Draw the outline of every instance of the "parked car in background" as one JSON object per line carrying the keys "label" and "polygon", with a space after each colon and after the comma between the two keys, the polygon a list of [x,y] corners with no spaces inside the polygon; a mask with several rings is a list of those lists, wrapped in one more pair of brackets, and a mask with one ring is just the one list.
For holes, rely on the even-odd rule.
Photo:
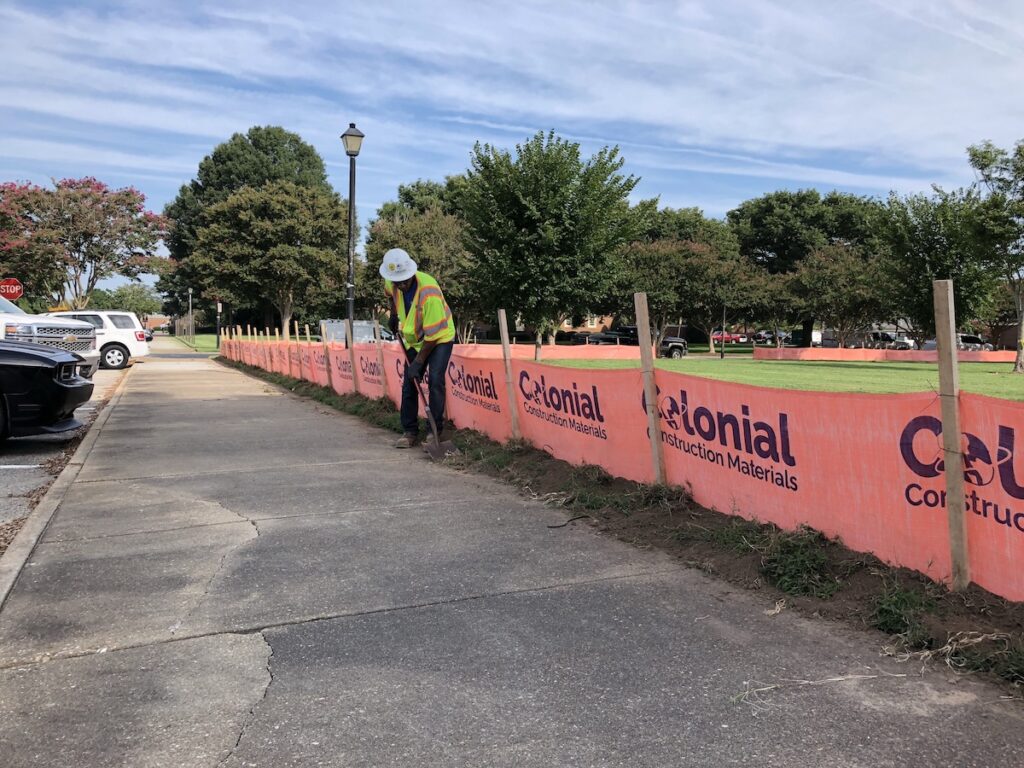
{"label": "parked car in background", "polygon": [[97,340],[93,326],[87,323],[68,319],[55,320],[49,316],[29,314],[5,298],[0,298],[0,338],[12,341],[37,344],[73,353],[80,358],[81,375],[90,379],[100,365],[100,353],[97,347]]}
{"label": "parked car in background", "polygon": [[144,328],[145,340],[147,342],[152,342],[154,334],[152,329],[148,328]]}
{"label": "parked car in background", "polygon": [[90,399],[93,391],[93,383],[79,374],[83,364],[76,354],[60,349],[31,343],[0,341],[0,440],[13,437],[44,433],[59,433],[75,429],[83,425],[73,417],[75,409]]}
{"label": "parked car in background", "polygon": [[615,329],[599,334],[593,334],[590,338],[594,344],[593,340],[596,336],[599,344],[608,345],[616,345],[639,346],[639,341],[638,332],[636,326],[621,326]]}
{"label": "parked car in background", "polygon": [[681,334],[682,330],[677,326],[670,326],[665,329],[665,334],[660,343],[659,348],[659,356],[674,359],[678,359],[688,354],[688,344]]}
{"label": "parked car in background", "polygon": [[957,345],[959,350],[976,351],[992,351],[994,346],[977,335],[963,334],[957,334]]}
{"label": "parked car in background", "polygon": [[[320,322],[319,330],[328,342],[344,343],[346,336],[346,320],[326,319]],[[353,335],[355,343],[371,343],[375,341],[373,321],[365,321],[355,320],[353,324]],[[381,341],[386,342],[395,342],[396,338],[387,327],[380,326]]]}
{"label": "parked car in background", "polygon": [[880,331],[873,331],[864,334],[850,341],[848,346],[852,348],[884,349],[903,350],[913,350],[917,348],[917,343],[902,332]]}
{"label": "parked car in background", "polygon": [[727,331],[723,334],[722,329],[716,329],[711,333],[711,338],[716,344],[723,342],[729,344],[744,343],[748,343],[748,335],[737,332],[731,332]]}
{"label": "parked car in background", "polygon": [[149,355],[149,348],[141,322],[134,313],[122,311],[98,310],[74,310],[48,313],[52,317],[66,318],[90,323],[95,329],[96,339],[100,354],[100,363],[103,368],[120,369],[126,367],[133,358],[140,358]]}
{"label": "parked car in background", "polygon": [[[803,329],[795,329],[788,333],[787,337],[784,342],[785,346],[799,347],[803,346]],[[813,330],[811,338],[811,347],[821,347],[823,342],[822,331]]]}
{"label": "parked car in background", "polygon": [[[957,334],[957,349],[963,351],[992,351],[994,346],[980,337],[972,334]],[[922,348],[925,350],[937,350],[937,339],[930,339],[925,342]]]}

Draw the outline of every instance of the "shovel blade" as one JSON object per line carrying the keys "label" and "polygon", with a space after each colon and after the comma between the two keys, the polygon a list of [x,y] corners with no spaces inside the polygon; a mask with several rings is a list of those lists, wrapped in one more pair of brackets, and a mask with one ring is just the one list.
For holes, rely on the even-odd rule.
{"label": "shovel blade", "polygon": [[445,441],[437,442],[431,439],[429,439],[423,443],[423,448],[433,461],[441,461],[450,456],[459,454],[459,449],[450,441]]}

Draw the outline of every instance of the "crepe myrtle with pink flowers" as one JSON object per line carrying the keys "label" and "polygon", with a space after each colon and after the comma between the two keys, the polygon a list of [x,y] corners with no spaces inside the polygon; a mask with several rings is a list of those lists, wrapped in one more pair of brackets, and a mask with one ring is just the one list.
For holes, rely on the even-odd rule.
{"label": "crepe myrtle with pink flowers", "polygon": [[26,286],[29,298],[78,309],[87,307],[99,280],[117,275],[131,278],[147,271],[167,230],[167,220],[145,208],[145,196],[133,187],[114,189],[92,177],[55,180],[53,189],[32,184],[0,183],[0,268],[5,274],[19,277]]}

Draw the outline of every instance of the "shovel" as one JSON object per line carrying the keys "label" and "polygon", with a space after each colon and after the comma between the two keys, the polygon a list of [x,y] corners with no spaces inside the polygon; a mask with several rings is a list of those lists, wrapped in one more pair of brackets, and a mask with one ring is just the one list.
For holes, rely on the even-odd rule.
{"label": "shovel", "polygon": [[[423,445],[424,451],[435,461],[440,461],[449,456],[459,454],[459,449],[450,440],[440,441],[438,429],[431,412],[428,399],[422,387],[422,383],[418,378],[415,382],[418,394],[423,403],[428,419],[433,439],[428,438]],[[403,351],[407,351],[404,340],[399,337]],[[406,375],[409,364],[406,360]]]}

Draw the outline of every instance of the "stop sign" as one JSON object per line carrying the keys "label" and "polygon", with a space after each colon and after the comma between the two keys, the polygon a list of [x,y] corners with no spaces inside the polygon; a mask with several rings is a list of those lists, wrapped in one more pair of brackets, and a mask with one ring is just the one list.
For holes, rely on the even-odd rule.
{"label": "stop sign", "polygon": [[13,301],[22,297],[24,293],[23,284],[16,278],[5,278],[0,281],[0,296],[9,300]]}

